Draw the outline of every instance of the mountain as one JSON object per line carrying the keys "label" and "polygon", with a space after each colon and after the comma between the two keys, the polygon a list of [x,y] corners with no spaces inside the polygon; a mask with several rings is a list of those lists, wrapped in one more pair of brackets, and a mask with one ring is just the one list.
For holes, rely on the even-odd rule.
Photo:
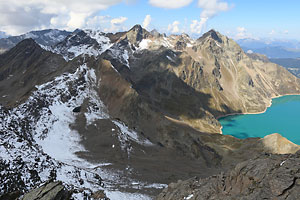
{"label": "mountain", "polygon": [[[216,31],[212,30],[195,40],[185,34],[167,36],[154,32],[149,32],[137,24],[128,31],[116,33],[105,33],[95,30],[77,30],[67,36],[59,42],[43,49],[34,39],[25,39],[0,56],[0,118],[4,123],[0,125],[0,145],[0,166],[1,170],[0,183],[10,182],[0,189],[0,194],[18,192],[22,194],[50,181],[61,181],[66,188],[73,192],[72,197],[76,199],[83,199],[83,193],[89,196],[102,189],[109,199],[146,199],[152,198],[171,182],[197,176],[204,178],[232,168],[238,163],[258,156],[261,152],[276,153],[295,153],[300,146],[271,136],[272,140],[265,140],[258,138],[250,138],[243,140],[220,134],[220,125],[217,118],[227,114],[264,111],[275,96],[300,92],[300,81],[285,69],[273,63],[253,58],[246,54],[237,43]],[[282,144],[287,148],[280,148]]]}
{"label": "mountain", "polygon": [[247,38],[249,39],[243,39],[237,40],[237,43],[242,47],[245,52],[250,51],[261,54],[265,55],[270,58],[296,58],[300,57],[300,43],[299,41],[289,40],[272,40],[262,39],[260,40]]}
{"label": "mountain", "polygon": [[300,77],[300,59],[298,58],[272,58],[274,59],[270,59],[270,61],[277,64],[282,66],[286,68],[293,74],[298,77]]}
{"label": "mountain", "polygon": [[18,43],[25,39],[30,38],[34,39],[39,45],[46,46],[50,46],[55,44],[61,41],[67,36],[71,33],[67,31],[63,31],[55,29],[48,29],[46,30],[36,31],[32,31],[22,35],[18,36],[11,36],[3,38],[0,39],[0,53],[8,50],[15,46]]}
{"label": "mountain", "polygon": [[258,49],[268,47],[279,47],[277,46],[283,47],[289,49],[299,49],[300,47],[300,42],[297,40],[292,40],[274,39],[269,39],[265,38],[261,39],[245,38],[246,39],[241,39],[237,40],[237,42],[240,46],[245,47],[256,49]]}
{"label": "mountain", "polygon": [[0,39],[3,38],[5,38],[9,36],[5,34],[7,33],[0,31]]}
{"label": "mountain", "polygon": [[269,47],[267,47],[255,49],[246,47],[243,47],[244,51],[248,52],[249,51],[253,51],[253,52],[265,55],[270,58],[296,58],[300,57],[300,50],[298,49],[288,49],[284,47],[278,46],[271,47],[273,46]]}
{"label": "mountain", "polygon": [[266,63],[271,62],[275,63],[286,68],[288,71],[294,75],[299,78],[300,76],[300,59],[298,58],[270,58],[270,59],[266,56],[262,54],[251,52],[246,54],[251,58],[255,60],[259,60]]}
{"label": "mountain", "polygon": [[263,154],[251,160],[240,163],[234,168],[227,173],[223,173],[203,179],[195,177],[185,181],[180,181],[169,185],[168,189],[166,189],[158,196],[157,200],[187,199],[194,200],[204,200],[223,199],[227,200],[234,199],[243,199],[247,200],[258,199],[298,199],[300,198],[298,181],[300,160],[300,151],[293,155],[277,155]]}

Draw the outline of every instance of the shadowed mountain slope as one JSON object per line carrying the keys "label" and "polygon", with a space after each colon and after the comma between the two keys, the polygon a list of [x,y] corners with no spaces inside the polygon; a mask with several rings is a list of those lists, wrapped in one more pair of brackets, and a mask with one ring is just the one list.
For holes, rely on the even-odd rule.
{"label": "shadowed mountain slope", "polygon": [[[77,30],[46,51],[31,39],[24,40],[10,50],[0,56],[0,118],[4,123],[0,127],[0,138],[2,143],[6,142],[11,145],[1,146],[1,159],[10,164],[9,160],[25,156],[7,138],[12,136],[16,140],[20,139],[22,145],[32,144],[35,157],[41,152],[51,160],[57,160],[64,166],[78,167],[83,175],[87,171],[102,177],[105,185],[104,189],[108,195],[115,190],[125,192],[139,192],[152,196],[161,191],[165,184],[194,176],[207,177],[229,169],[238,163],[254,157],[262,152],[275,153],[294,153],[299,147],[277,136],[262,139],[258,138],[250,138],[243,140],[219,134],[220,126],[217,118],[227,114],[263,111],[270,103],[272,97],[300,92],[299,80],[285,69],[275,64],[251,58],[232,40],[212,30],[195,41],[185,34],[168,36],[147,31],[138,25],[126,32],[109,34],[93,30]],[[25,192],[46,181],[49,174],[46,167],[38,170],[32,186],[20,185],[20,190]],[[78,176],[71,180],[83,179],[83,186],[95,192],[96,183]],[[69,187],[80,187],[71,181],[65,183]],[[34,161],[30,160],[23,165],[29,169]],[[64,181],[63,176],[58,175],[53,180]],[[12,170],[3,165],[4,174]],[[8,188],[5,192],[13,192],[16,188]],[[130,184],[135,181],[139,183],[139,187]],[[30,181],[30,177],[18,177]],[[60,171],[56,165],[53,170]],[[6,180],[3,175],[1,183]]]}

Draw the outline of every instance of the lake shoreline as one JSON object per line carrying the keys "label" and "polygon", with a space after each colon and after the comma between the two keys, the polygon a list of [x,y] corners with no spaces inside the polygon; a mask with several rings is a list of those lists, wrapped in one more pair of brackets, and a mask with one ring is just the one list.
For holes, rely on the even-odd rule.
{"label": "lake shoreline", "polygon": [[[247,113],[249,112],[243,113],[232,113],[224,115],[217,117],[215,118],[219,121],[220,118],[223,118],[229,116],[240,115],[255,114],[261,114],[266,112],[268,108],[272,106],[272,100],[278,98],[285,96],[287,96],[300,95],[300,93],[294,93],[292,94],[288,94],[280,95],[272,97],[271,98],[268,105],[266,107],[263,111],[257,112],[253,112]],[[221,125],[219,133],[222,134],[223,134],[222,132],[223,126]]]}

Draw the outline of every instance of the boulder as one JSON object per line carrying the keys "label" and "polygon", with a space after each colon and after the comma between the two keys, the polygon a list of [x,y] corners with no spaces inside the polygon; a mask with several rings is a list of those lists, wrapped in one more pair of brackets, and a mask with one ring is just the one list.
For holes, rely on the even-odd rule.
{"label": "boulder", "polygon": [[43,185],[37,188],[32,190],[26,194],[24,195],[23,200],[65,200],[70,199],[71,195],[71,193],[65,189],[61,182],[57,181],[59,182],[50,182]]}

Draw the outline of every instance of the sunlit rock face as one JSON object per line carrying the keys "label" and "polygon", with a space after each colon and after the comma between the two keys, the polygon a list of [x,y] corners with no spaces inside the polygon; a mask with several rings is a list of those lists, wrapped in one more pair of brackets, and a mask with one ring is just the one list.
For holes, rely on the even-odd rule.
{"label": "sunlit rock face", "polygon": [[280,152],[293,153],[297,147],[286,148],[279,144],[281,140],[277,140],[276,147],[271,144],[273,140],[255,138],[243,140],[219,134],[220,125],[216,118],[227,114],[263,111],[270,103],[271,97],[293,93],[299,93],[300,87],[299,80],[283,68],[268,62],[250,58],[234,41],[212,30],[195,40],[185,34],[167,36],[154,31],[149,32],[137,25],[128,31],[112,34],[94,30],[76,30],[55,42],[44,45],[33,39],[25,39],[0,56],[0,118],[2,123],[0,127],[2,175],[0,179],[1,183],[5,182],[14,170],[18,174],[7,187],[0,188],[2,192],[8,193],[18,191],[25,193],[50,179],[60,181],[69,189],[87,188],[86,194],[90,195],[103,189],[108,198],[117,195],[133,195],[128,192],[140,192],[139,197],[153,197],[171,182],[197,175],[201,177],[206,177],[228,169],[240,162],[252,158],[263,151],[276,153]]}

